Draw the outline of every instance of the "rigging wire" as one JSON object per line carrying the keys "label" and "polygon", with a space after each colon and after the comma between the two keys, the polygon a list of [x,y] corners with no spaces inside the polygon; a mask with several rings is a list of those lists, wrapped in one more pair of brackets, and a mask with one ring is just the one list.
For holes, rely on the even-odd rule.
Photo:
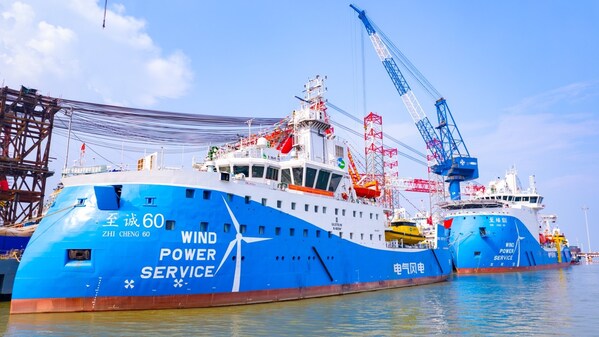
{"label": "rigging wire", "polygon": [[[76,130],[81,134],[87,134],[110,140],[117,138],[123,138],[132,142],[162,144],[177,144],[191,147],[211,143],[224,143],[238,140],[241,136],[247,134],[247,123],[248,117],[239,117],[191,114],[183,113],[131,108],[62,99],[61,104],[63,108],[73,111],[72,118],[72,129]],[[282,118],[254,118],[254,124],[275,126]],[[67,116],[58,113],[54,119],[60,122],[54,125],[59,129],[67,129]]]}
{"label": "rigging wire", "polygon": [[[60,114],[55,114],[55,133],[66,137],[70,118],[71,129],[77,131],[77,140],[88,139],[85,143],[104,148],[119,150],[125,149],[129,152],[138,152],[147,150],[148,146],[174,145],[185,147],[187,151],[204,151],[209,145],[218,145],[237,141],[248,134],[248,123],[249,117],[241,117],[210,115],[204,115],[133,108],[63,99],[60,101],[62,108],[71,112],[71,116]],[[416,157],[426,158],[423,153],[385,133],[386,138],[415,153],[418,157],[398,151],[398,154],[419,164],[427,166],[426,162]],[[278,118],[263,118],[257,117],[253,119],[253,124],[268,125],[260,129],[262,134],[268,133],[284,123],[286,119]],[[327,101],[328,106],[362,125],[363,121],[331,103]],[[336,126],[362,139],[363,135],[351,128],[335,122],[331,123]],[[99,156],[108,161],[95,150],[89,149]],[[169,153],[174,153],[178,150],[168,150]],[[125,147],[123,140],[127,142]]]}
{"label": "rigging wire", "polygon": [[107,9],[107,0],[105,0],[104,13],[102,28],[105,28],[106,17]]}

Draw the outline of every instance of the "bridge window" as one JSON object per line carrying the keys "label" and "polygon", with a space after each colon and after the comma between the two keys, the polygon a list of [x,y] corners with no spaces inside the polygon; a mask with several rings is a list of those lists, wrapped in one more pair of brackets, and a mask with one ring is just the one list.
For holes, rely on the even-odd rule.
{"label": "bridge window", "polygon": [[245,196],[245,203],[248,204],[249,204],[251,200],[251,196]]}
{"label": "bridge window", "polygon": [[314,187],[314,183],[316,176],[317,170],[313,168],[306,168],[306,179],[305,186],[308,187]]}
{"label": "bridge window", "polygon": [[233,171],[234,175],[239,174],[244,174],[245,177],[249,177],[249,166],[246,165],[242,166],[235,165],[233,168]]}
{"label": "bridge window", "polygon": [[277,168],[269,167],[268,167],[266,171],[266,177],[264,178],[271,180],[278,180],[278,175],[279,171]]}
{"label": "bridge window", "polygon": [[251,176],[254,178],[262,178],[264,174],[264,166],[260,165],[253,165],[252,167],[252,171]]}
{"label": "bridge window", "polygon": [[207,190],[204,190],[203,193],[203,199],[208,200],[210,199],[211,195],[211,191]]}
{"label": "bridge window", "polygon": [[537,203],[538,199],[538,197],[531,197],[530,200],[531,203]]}
{"label": "bridge window", "polygon": [[195,193],[195,190],[191,189],[186,189],[186,198],[193,198]]}
{"label": "bridge window", "polygon": [[301,186],[303,183],[303,168],[301,167],[295,167],[291,170],[293,170],[293,184]]}
{"label": "bridge window", "polygon": [[324,170],[320,170],[316,183],[316,187],[317,189],[326,190],[327,188],[330,175],[330,172]]}
{"label": "bridge window", "polygon": [[291,184],[291,172],[289,168],[287,168],[281,170],[281,183]]}
{"label": "bridge window", "polygon": [[328,191],[335,192],[341,180],[342,176],[337,174],[335,174],[333,173],[331,177],[330,183],[329,186]]}

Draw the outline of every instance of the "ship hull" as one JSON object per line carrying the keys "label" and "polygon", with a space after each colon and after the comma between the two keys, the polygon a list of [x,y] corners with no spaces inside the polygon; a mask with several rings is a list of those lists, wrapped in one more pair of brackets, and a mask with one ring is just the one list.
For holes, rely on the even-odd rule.
{"label": "ship hull", "polygon": [[90,298],[91,297],[73,298],[35,299],[21,299],[13,300],[11,304],[11,314],[28,313],[68,312],[99,311],[142,310],[213,307],[266,303],[342,295],[371,291],[429,284],[446,281],[449,275],[436,276],[397,280],[370,282],[339,285],[269,290],[260,290],[231,293],[223,293],[184,295],[152,296],[121,296]]}
{"label": "ship hull", "polygon": [[459,274],[500,273],[538,270],[568,267],[572,258],[569,248],[564,245],[560,247],[543,246],[538,242],[538,238],[534,237],[529,229],[539,226],[525,223],[517,214],[510,214],[511,209],[503,209],[500,214],[483,212],[466,214],[451,217],[450,246],[454,270]]}
{"label": "ship hull", "polygon": [[[383,227],[369,227],[379,209],[365,204],[356,204],[318,195],[297,195],[277,188],[261,187],[241,181],[221,181],[218,174],[201,173],[193,174],[158,172],[154,173],[111,173],[94,179],[99,184],[67,184],[39,225],[24,254],[16,276],[10,313],[96,311],[206,307],[282,301],[426,284],[445,281],[451,273],[451,256],[445,239],[436,249],[386,248]],[[119,197],[115,201],[113,194],[118,188]]]}

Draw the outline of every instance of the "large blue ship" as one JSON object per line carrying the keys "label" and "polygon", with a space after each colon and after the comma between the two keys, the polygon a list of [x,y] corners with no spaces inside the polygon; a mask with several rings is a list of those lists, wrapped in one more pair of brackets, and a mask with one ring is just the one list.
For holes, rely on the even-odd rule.
{"label": "large blue ship", "polygon": [[308,83],[301,107],[268,134],[248,136],[238,142],[211,149],[205,162],[188,171],[156,169],[156,158],[153,154],[139,162],[137,171],[105,172],[68,176],[61,181],[64,187],[58,195],[27,246],[16,275],[10,313],[62,312],[205,307],[282,301],[426,284],[447,280],[451,273],[451,257],[443,227],[439,226],[437,241],[409,246],[397,241],[386,241],[385,235],[394,211],[380,203],[376,184],[355,186],[348,172],[348,148],[346,143],[333,134],[325,107],[323,77],[318,77]]}
{"label": "large blue ship", "polygon": [[21,227],[17,228],[5,226],[0,226],[0,300],[9,299],[11,295],[15,276],[21,255],[31,237],[34,227]]}
{"label": "large blue ship", "polygon": [[537,213],[544,208],[543,198],[536,190],[534,175],[530,179],[530,187],[526,190],[522,189],[515,168],[506,173],[505,178],[492,181],[487,188],[469,200],[447,202],[442,206],[446,211],[445,227],[450,228],[450,247],[454,269],[459,274],[510,272],[566,267],[570,265],[572,257],[565,237],[555,225],[556,216],[544,215]]}

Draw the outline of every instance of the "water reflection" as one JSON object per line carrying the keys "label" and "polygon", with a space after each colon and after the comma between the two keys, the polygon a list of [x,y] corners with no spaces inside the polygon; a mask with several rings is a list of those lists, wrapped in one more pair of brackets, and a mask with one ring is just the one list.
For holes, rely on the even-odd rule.
{"label": "water reflection", "polygon": [[579,335],[593,335],[595,317],[599,312],[594,302],[599,295],[596,283],[599,278],[599,265],[581,265],[569,269],[537,272],[455,277],[449,282],[433,285],[301,301],[221,308],[58,314],[15,315],[8,318],[8,303],[0,303],[0,330],[6,336],[140,336],[280,336],[284,335],[305,336],[340,336],[457,335],[542,335],[546,336]]}

